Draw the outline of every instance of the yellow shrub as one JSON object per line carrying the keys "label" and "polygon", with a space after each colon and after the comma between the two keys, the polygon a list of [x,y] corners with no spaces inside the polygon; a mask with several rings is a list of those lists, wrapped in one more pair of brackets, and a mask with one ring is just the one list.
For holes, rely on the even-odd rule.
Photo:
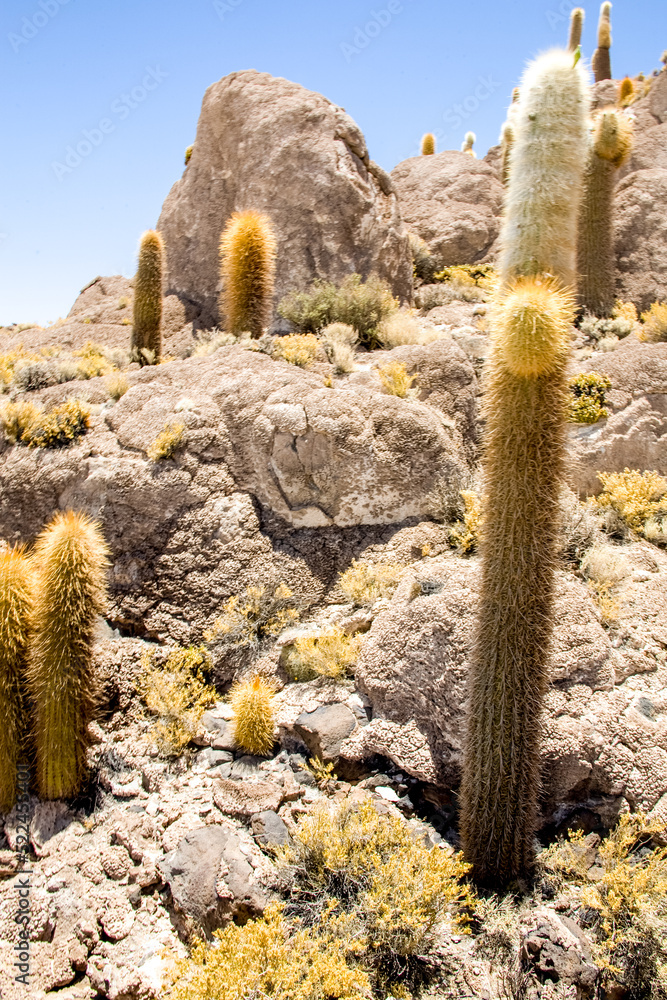
{"label": "yellow shrub", "polygon": [[29,402],[8,403],[3,410],[1,417],[6,435],[12,443],[22,443],[32,447],[54,448],[66,446],[85,433],[89,426],[89,411],[78,399],[69,399],[64,403],[45,413]]}
{"label": "yellow shrub", "polygon": [[391,596],[395,590],[405,567],[397,564],[372,564],[366,561],[352,560],[351,566],[341,574],[339,582],[341,590],[355,605],[360,606],[370,605],[379,599]]}
{"label": "yellow shrub", "polygon": [[482,500],[476,492],[469,490],[464,490],[460,493],[465,505],[465,509],[462,523],[460,522],[451,529],[449,537],[450,544],[462,554],[469,554],[475,551],[479,544],[482,521]]}
{"label": "yellow shrub", "polygon": [[604,985],[611,979],[619,980],[637,996],[662,998],[667,987],[667,848],[649,849],[653,836],[664,835],[664,823],[647,821],[646,817],[639,813],[622,815],[616,828],[599,847],[599,863],[592,873],[584,862],[581,833],[571,834],[565,842],[553,846],[539,856],[539,864],[559,879],[577,886],[579,905],[597,914],[592,929],[596,962],[605,970]]}
{"label": "yellow shrub", "polygon": [[274,638],[299,619],[299,611],[295,608],[292,591],[282,582],[276,587],[248,587],[243,595],[234,595],[227,600],[222,615],[206,633],[204,637],[216,656],[224,656],[227,652],[237,649],[257,650],[265,640]]}
{"label": "yellow shrub", "polygon": [[232,924],[216,934],[216,946],[212,948],[200,942],[194,946],[191,957],[177,962],[172,985],[167,995],[172,1000],[258,1000],[264,998],[275,1000],[370,1000],[372,994],[368,976],[360,969],[347,964],[345,943],[334,935],[335,928],[328,925],[300,928],[291,926],[285,919],[280,906],[272,903],[262,919],[248,922],[242,928]]}
{"label": "yellow shrub", "polygon": [[307,680],[317,675],[335,678],[342,678],[352,673],[357,661],[362,641],[361,635],[347,635],[338,628],[333,628],[329,634],[312,637],[299,637],[287,652],[287,667],[295,680]]}
{"label": "yellow shrub", "polygon": [[617,299],[612,314],[612,318],[617,319],[623,319],[635,324],[638,322],[638,315],[636,307],[632,302],[625,302]]}
{"label": "yellow shrub", "polygon": [[1,416],[4,431],[7,438],[11,443],[23,442],[32,427],[42,412],[31,402],[7,402],[2,409]]}
{"label": "yellow shrub", "polygon": [[129,383],[126,377],[119,373],[109,377],[106,384],[109,395],[112,399],[117,400],[121,398],[129,389]]}
{"label": "yellow shrub", "polygon": [[268,756],[274,744],[274,714],[273,701],[274,689],[262,676],[256,675],[237,684],[230,693],[230,703],[234,714],[233,725],[234,738],[237,745],[248,753],[260,756]]}
{"label": "yellow shrub", "polygon": [[299,367],[306,367],[316,356],[319,344],[318,338],[312,334],[292,334],[277,339],[273,355]]}
{"label": "yellow shrub", "polygon": [[171,458],[175,453],[185,442],[185,425],[182,423],[172,422],[166,424],[163,430],[152,443],[147,450],[147,456],[151,461],[156,462],[165,459]]}
{"label": "yellow shrub", "polygon": [[631,529],[642,533],[647,521],[667,513],[667,502],[664,497],[667,492],[667,481],[654,471],[640,472],[636,470],[625,469],[623,473],[599,473],[598,477],[603,486],[603,491],[591,502],[599,508],[610,507],[616,511]]}
{"label": "yellow shrub", "polygon": [[121,296],[118,301],[117,305],[117,309],[120,310],[127,308],[130,304],[130,298],[127,296]]}
{"label": "yellow shrub", "polygon": [[654,302],[648,311],[643,313],[641,317],[643,326],[639,334],[639,338],[644,341],[653,342],[663,341],[667,340],[667,303]]}
{"label": "yellow shrub", "polygon": [[210,659],[204,646],[178,649],[170,653],[163,666],[156,666],[150,653],[145,653],[141,661],[142,671],[138,684],[139,694],[151,714],[158,716],[158,720],[152,729],[152,733],[162,753],[168,756],[179,756],[196,734],[203,711],[215,701],[215,690],[206,684],[204,674],[210,666]]}
{"label": "yellow shrub", "polygon": [[392,395],[404,398],[414,394],[412,387],[413,383],[416,379],[416,375],[409,375],[405,364],[399,362],[393,361],[377,369],[380,380],[386,393]]}
{"label": "yellow shrub", "polygon": [[114,370],[114,366],[109,362],[102,347],[90,341],[89,341],[81,348],[73,352],[74,356],[81,359],[77,365],[77,377],[81,379],[88,379],[96,377],[108,375]]}
{"label": "yellow shrub", "polygon": [[21,343],[16,348],[4,354],[0,355],[0,392],[6,391],[9,387],[14,379],[17,370],[26,365],[40,361],[45,356],[45,352],[39,354],[25,351]]}
{"label": "yellow shrub", "polygon": [[594,371],[579,374],[569,382],[571,397],[570,402],[569,421],[576,423],[592,424],[609,415],[605,407],[606,399],[606,394],[611,388],[612,384],[608,377]]}

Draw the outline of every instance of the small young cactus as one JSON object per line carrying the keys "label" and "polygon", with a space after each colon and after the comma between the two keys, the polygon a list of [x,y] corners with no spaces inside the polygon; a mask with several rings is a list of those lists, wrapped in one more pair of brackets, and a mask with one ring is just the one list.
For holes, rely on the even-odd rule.
{"label": "small young cactus", "polygon": [[465,134],[463,143],[461,147],[461,151],[473,157],[477,157],[473,149],[474,144],[476,141],[476,134],[470,131]]}
{"label": "small young cactus", "polygon": [[598,46],[594,53],[591,63],[596,83],[612,78],[610,52],[612,42],[611,31],[611,21],[610,17],[612,4],[606,0],[601,7],[598,29]]}
{"label": "small young cactus", "polygon": [[613,207],[616,172],[632,153],[632,125],[624,113],[609,108],[596,116],[593,140],[589,150],[584,183],[584,196],[581,210],[577,258],[579,306],[599,318],[609,318],[614,310],[616,265],[613,238]]}
{"label": "small young cactus", "polygon": [[90,742],[88,726],[93,717],[96,689],[92,666],[92,647],[97,617],[104,609],[106,593],[105,574],[108,550],[97,525],[85,515],[70,511],[55,516],[36,541],[33,557],[35,577],[28,687],[33,709],[33,741],[36,757],[36,775],[39,794],[44,799],[73,798],[81,789],[86,770],[86,752]]}
{"label": "small young cactus", "polygon": [[433,133],[428,133],[423,136],[421,144],[421,155],[434,155],[436,151],[436,140]]}
{"label": "small young cactus", "polygon": [[514,129],[511,121],[506,121],[503,126],[501,133],[502,174],[503,185],[506,185],[509,178],[511,153],[514,142]]}
{"label": "small young cactus", "polygon": [[249,331],[254,339],[260,338],[270,322],[275,274],[276,240],[269,218],[265,215],[252,211],[233,214],[222,233],[220,245],[222,287],[221,310],[225,315],[227,322],[227,332],[235,334]]}
{"label": "small young cactus", "polygon": [[27,667],[31,597],[31,583],[30,564],[23,549],[19,547],[0,552],[0,814],[8,813],[15,803],[17,788],[17,768],[24,750],[26,731],[25,676]]}
{"label": "small young cactus", "polygon": [[134,308],[131,352],[134,359],[141,365],[159,362],[162,352],[163,275],[165,250],[163,240],[158,231],[148,230],[141,237],[138,258],[138,267],[134,284]]}
{"label": "small young cactus", "polygon": [[231,691],[230,702],[234,714],[233,723],[234,740],[239,747],[248,753],[260,756],[268,756],[274,743],[274,717],[273,700],[274,690],[261,675],[256,675],[243,681]]}
{"label": "small young cactus", "polygon": [[581,44],[582,35],[585,16],[585,11],[581,8],[574,8],[571,13],[569,41],[568,42],[568,51],[575,53]]}
{"label": "small young cactus", "polygon": [[627,107],[632,101],[635,95],[634,81],[629,77],[625,77],[621,82],[619,89],[619,95],[618,102],[621,107]]}
{"label": "small young cactus", "polygon": [[189,164],[192,154],[194,148],[192,144],[186,148],[184,160],[186,166]]}

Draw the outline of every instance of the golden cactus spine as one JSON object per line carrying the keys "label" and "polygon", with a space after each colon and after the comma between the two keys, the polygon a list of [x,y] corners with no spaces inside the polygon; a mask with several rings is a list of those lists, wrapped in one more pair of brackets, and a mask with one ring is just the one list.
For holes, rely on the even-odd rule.
{"label": "golden cactus spine", "polygon": [[138,257],[138,267],[134,284],[134,296],[133,329],[131,347],[133,357],[142,365],[149,363],[158,363],[162,355],[162,324],[164,263],[165,249],[163,240],[159,232],[150,229],[141,236]]}
{"label": "golden cactus spine", "polygon": [[473,148],[476,141],[476,134],[470,131],[465,134],[463,143],[461,147],[461,151],[471,156],[477,158]]}
{"label": "golden cactus spine", "polygon": [[568,44],[568,50],[574,54],[581,44],[582,35],[585,16],[585,11],[581,8],[574,8],[571,13],[570,24],[570,30]]}
{"label": "golden cactus spine", "polygon": [[612,79],[610,52],[612,42],[611,31],[611,2],[602,2],[598,27],[598,46],[594,53],[591,64],[596,83],[606,80]]}
{"label": "golden cactus spine", "polygon": [[25,748],[26,726],[26,710],[25,687],[28,655],[29,625],[31,606],[31,586],[30,563],[21,547],[3,551],[0,555],[0,814],[8,813],[15,804],[17,791],[17,769]]}
{"label": "golden cactus spine", "polygon": [[581,209],[577,261],[578,277],[578,299],[580,307],[598,317],[610,317],[614,309],[616,265],[613,236],[613,205],[617,170],[625,163],[632,150],[632,125],[624,114],[609,108],[596,117],[593,139],[589,149],[585,175],[584,196]]}
{"label": "golden cactus spine", "polygon": [[434,134],[428,133],[423,136],[421,144],[421,155],[434,155],[436,151],[436,140]]}
{"label": "golden cactus spine", "polygon": [[45,799],[71,798],[80,791],[86,772],[86,752],[89,746],[88,725],[93,717],[97,689],[92,666],[92,647],[97,618],[104,610],[106,594],[105,574],[108,550],[96,524],[83,514],[70,511],[57,514],[37,539],[33,555],[35,579],[28,686],[33,708],[33,742],[36,758],[36,778],[40,796]]}
{"label": "golden cactus spine", "polygon": [[226,316],[227,331],[236,334],[249,331],[253,338],[259,338],[270,323],[275,276],[276,238],[269,218],[265,215],[252,211],[233,214],[222,233],[220,244],[222,291],[221,312]]}
{"label": "golden cactus spine", "polygon": [[576,226],[582,186],[588,118],[588,90],[584,72],[565,49],[540,57],[526,70],[514,119],[515,137],[503,228],[502,283],[492,316],[493,346],[485,392],[486,429],[484,471],[485,493],[481,591],[471,659],[469,712],[461,793],[461,830],[464,848],[476,881],[499,887],[530,872],[539,785],[540,714],[548,679],[548,654],[552,623],[553,579],[567,399],[566,362],[573,311],[571,285],[574,274]]}

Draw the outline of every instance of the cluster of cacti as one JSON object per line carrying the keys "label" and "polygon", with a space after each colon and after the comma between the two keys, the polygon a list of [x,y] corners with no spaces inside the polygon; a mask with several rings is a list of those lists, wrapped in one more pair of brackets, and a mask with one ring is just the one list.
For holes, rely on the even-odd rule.
{"label": "cluster of cacti", "polygon": [[234,334],[249,332],[254,339],[259,338],[270,321],[274,286],[276,247],[276,238],[268,216],[252,211],[233,214],[222,233],[220,246],[222,290],[221,311],[226,317],[227,331]]}
{"label": "cluster of cacti", "polygon": [[577,264],[578,272],[578,295],[580,307],[598,317],[610,317],[615,305],[615,261],[613,237],[613,197],[617,170],[626,161],[632,150],[632,125],[624,114],[613,109],[601,111],[596,117],[586,167],[583,204],[581,209]]}
{"label": "cluster of cacti", "polygon": [[611,33],[611,13],[612,3],[605,0],[601,7],[598,29],[598,42],[591,63],[596,83],[607,80],[612,79],[610,52],[612,42]]}
{"label": "cluster of cacti", "polygon": [[95,689],[92,667],[92,645],[96,621],[104,606],[107,549],[97,526],[86,516],[72,511],[56,515],[38,538],[29,557],[22,548],[9,550],[0,555],[0,813],[10,810],[16,797],[16,766],[25,753],[35,758],[37,791],[43,799],[71,798],[80,791],[85,775],[89,739],[88,726],[94,709]]}
{"label": "cluster of cacti", "polygon": [[555,51],[538,58],[526,71],[513,121],[515,131],[502,237],[501,284],[493,317],[494,346],[487,377],[486,400],[485,497],[480,604],[473,647],[468,724],[461,795],[462,841],[476,881],[499,886],[527,873],[532,866],[534,829],[539,783],[540,714],[547,684],[558,510],[567,399],[566,361],[573,307],[578,212],[582,191],[588,119],[588,91],[584,72],[570,51]]}
{"label": "cluster of cacti", "polygon": [[476,141],[476,134],[470,131],[465,134],[463,143],[461,147],[461,151],[473,157],[477,156],[475,155],[473,148],[474,144]]}
{"label": "cluster of cacti", "polygon": [[141,365],[160,362],[162,354],[162,324],[164,257],[165,253],[164,242],[159,232],[148,230],[141,237],[138,258],[138,267],[134,284],[134,304],[131,352],[134,359]]}
{"label": "cluster of cacti", "polygon": [[423,136],[421,146],[421,155],[434,155],[436,151],[436,141],[435,137],[432,133],[428,133]]}

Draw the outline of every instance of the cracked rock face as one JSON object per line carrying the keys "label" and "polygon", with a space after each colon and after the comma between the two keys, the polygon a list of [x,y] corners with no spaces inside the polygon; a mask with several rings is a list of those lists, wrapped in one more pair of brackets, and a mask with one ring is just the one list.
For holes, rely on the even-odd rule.
{"label": "cracked rock face", "polygon": [[389,282],[395,295],[409,301],[412,297],[412,264],[405,230],[389,176],[370,161],[364,137],[350,116],[323,96],[284,79],[251,70],[231,74],[209,87],[204,98],[191,160],[166,199],[157,226],[167,242],[168,290],[178,295],[205,326],[218,323],[219,273],[218,250],[221,231],[233,212],[252,209],[269,213],[280,247],[277,263],[276,302],[292,288],[305,289],[316,277],[337,282],[354,271],[366,277],[374,271]]}

